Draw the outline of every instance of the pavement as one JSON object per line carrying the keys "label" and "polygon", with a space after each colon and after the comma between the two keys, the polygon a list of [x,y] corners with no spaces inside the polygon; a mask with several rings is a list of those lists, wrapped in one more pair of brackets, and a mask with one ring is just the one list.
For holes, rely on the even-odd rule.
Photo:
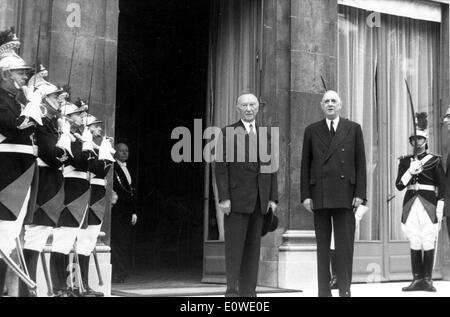
{"label": "pavement", "polygon": [[[364,297],[368,298],[379,297],[450,297],[450,281],[433,281],[437,291],[434,293],[422,291],[410,292],[401,292],[402,287],[408,286],[409,282],[376,283],[362,284],[353,284],[351,289],[352,293],[352,297]],[[204,284],[203,286],[150,289],[143,288],[135,289],[123,289],[114,293],[113,297],[190,297],[194,298],[207,297],[224,297],[225,286],[221,285],[212,285]],[[277,289],[262,287],[258,287],[257,292],[259,298],[283,297],[317,297],[317,289],[305,289],[301,291]],[[338,290],[332,290],[333,297],[338,297]]]}
{"label": "pavement", "polygon": [[[226,286],[223,284],[211,284],[201,283],[202,272],[200,268],[190,270],[186,269],[181,270],[175,269],[171,269],[136,272],[123,284],[112,284],[112,297],[118,297],[223,297],[225,292]],[[409,285],[410,281],[395,282],[365,283],[352,284],[351,290],[354,297],[450,297],[450,281],[435,280],[434,285],[437,290],[436,294],[422,291],[412,292],[402,292],[401,288]],[[290,290],[265,287],[257,287],[258,297],[317,297],[317,289],[302,289],[302,292],[294,290]],[[332,290],[332,295],[338,297],[338,290]]]}
{"label": "pavement", "polygon": [[[407,282],[378,283],[360,284],[353,284],[351,288],[352,297],[364,297],[368,298],[377,297],[450,297],[450,281],[434,281],[434,285],[437,290],[436,293],[422,291],[408,292],[402,292],[401,288],[407,286],[411,283]],[[258,295],[258,297],[317,297],[317,290],[313,289],[306,289],[301,293],[296,292],[284,293],[266,293]],[[333,297],[339,297],[338,290],[332,290]]]}

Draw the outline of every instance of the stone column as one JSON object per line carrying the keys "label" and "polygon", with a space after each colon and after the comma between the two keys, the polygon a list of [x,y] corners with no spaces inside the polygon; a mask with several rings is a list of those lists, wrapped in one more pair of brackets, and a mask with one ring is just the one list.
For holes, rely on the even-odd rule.
{"label": "stone column", "polygon": [[279,207],[278,211],[279,225],[275,232],[267,234],[262,240],[261,257],[259,275],[259,285],[278,287],[278,248],[281,244],[282,235],[289,227],[289,177],[290,173],[289,158],[289,148],[290,102],[289,97],[290,91],[290,4],[291,0],[265,0],[263,9],[264,15],[264,25],[263,32],[264,36],[262,58],[262,105],[261,109],[264,120],[264,124],[270,127],[278,127],[280,132],[279,141],[279,162],[278,179]]}

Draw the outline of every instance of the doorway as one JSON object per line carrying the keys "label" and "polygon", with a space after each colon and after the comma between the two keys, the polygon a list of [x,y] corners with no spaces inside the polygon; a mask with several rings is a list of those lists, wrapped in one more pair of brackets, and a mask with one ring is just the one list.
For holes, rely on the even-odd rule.
{"label": "doorway", "polygon": [[205,119],[207,91],[210,0],[121,0],[120,4],[116,120],[116,143],[127,143],[130,149],[129,166],[135,176],[139,212],[137,225],[134,230],[132,262],[134,278],[165,282],[169,279],[189,278],[196,282],[201,280],[203,249],[203,225],[204,165],[200,163],[174,163],[171,158],[171,148],[178,140],[171,140],[171,132],[177,127],[186,127],[193,132],[194,119]]}

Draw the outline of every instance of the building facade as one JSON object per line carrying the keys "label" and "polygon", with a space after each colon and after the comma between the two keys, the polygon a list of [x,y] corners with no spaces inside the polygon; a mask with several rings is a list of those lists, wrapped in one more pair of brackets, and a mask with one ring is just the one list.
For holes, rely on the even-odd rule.
{"label": "building facade", "polygon": [[[235,121],[234,101],[241,90],[253,90],[261,100],[260,120],[266,125],[280,128],[279,211],[279,228],[263,238],[259,281],[261,285],[295,289],[315,287],[316,279],[315,239],[312,216],[300,204],[300,168],[303,134],[307,125],[322,118],[319,103],[324,92],[322,77],[328,89],[338,90],[344,101],[344,116],[363,125],[368,171],[368,195],[370,211],[357,228],[354,269],[354,282],[375,282],[410,279],[409,248],[400,229],[400,219],[402,194],[395,191],[394,184],[398,157],[408,153],[407,137],[410,132],[408,103],[404,78],[410,83],[414,102],[418,110],[427,112],[429,116],[432,152],[443,154],[449,149],[447,132],[440,122],[449,102],[449,50],[449,0],[432,1],[382,0],[210,0],[209,38],[208,71],[204,126],[223,126]],[[31,63],[38,59],[49,69],[49,81],[60,84],[71,84],[73,97],[91,98],[91,112],[106,123],[107,134],[113,136],[115,131],[116,113],[119,7],[125,0],[0,0],[0,30],[14,25],[22,42],[21,55]],[[224,282],[224,252],[221,217],[215,206],[213,166],[205,164],[205,178],[199,181],[204,186],[203,282]],[[445,227],[441,232],[436,277],[450,279],[450,249]],[[104,243],[109,244],[109,210],[104,225]],[[109,270],[109,257],[105,256],[105,270]],[[106,255],[110,251],[103,246]]]}

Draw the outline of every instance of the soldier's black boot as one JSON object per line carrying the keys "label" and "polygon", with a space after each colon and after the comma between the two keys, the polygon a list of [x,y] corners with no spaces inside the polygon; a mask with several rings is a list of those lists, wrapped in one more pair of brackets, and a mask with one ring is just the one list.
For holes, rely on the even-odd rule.
{"label": "soldier's black boot", "polygon": [[83,296],[88,297],[104,297],[104,294],[100,292],[95,291],[89,287],[89,268],[90,256],[79,255],[80,266],[83,285],[85,290]]}
{"label": "soldier's black boot", "polygon": [[338,285],[336,269],[336,265],[335,250],[330,250],[330,256],[331,272],[330,289],[338,289]]}
{"label": "soldier's black boot", "polygon": [[66,279],[66,273],[67,265],[65,260],[66,256],[63,254],[55,252],[52,252],[50,256],[50,271],[53,288],[55,297],[69,297]]}
{"label": "soldier's black boot", "polygon": [[[37,265],[40,253],[36,251],[25,249],[24,248],[23,252],[25,260],[30,277],[32,281],[36,282],[36,277]],[[23,281],[19,279],[19,297],[35,297],[36,295],[35,291],[31,292],[28,287]]]}
{"label": "soldier's black boot", "polygon": [[414,291],[419,291],[423,289],[423,272],[422,251],[420,250],[412,250],[411,248],[411,264],[413,276],[413,279],[410,285],[401,289],[405,292]]}
{"label": "soldier's black boot", "polygon": [[429,292],[436,292],[436,288],[433,286],[432,275],[434,260],[434,254],[435,250],[433,249],[434,250],[424,251],[424,273],[423,290]]}
{"label": "soldier's black boot", "polygon": [[0,260],[0,297],[3,297],[4,293],[6,276],[7,269],[7,265],[1,258]]}

